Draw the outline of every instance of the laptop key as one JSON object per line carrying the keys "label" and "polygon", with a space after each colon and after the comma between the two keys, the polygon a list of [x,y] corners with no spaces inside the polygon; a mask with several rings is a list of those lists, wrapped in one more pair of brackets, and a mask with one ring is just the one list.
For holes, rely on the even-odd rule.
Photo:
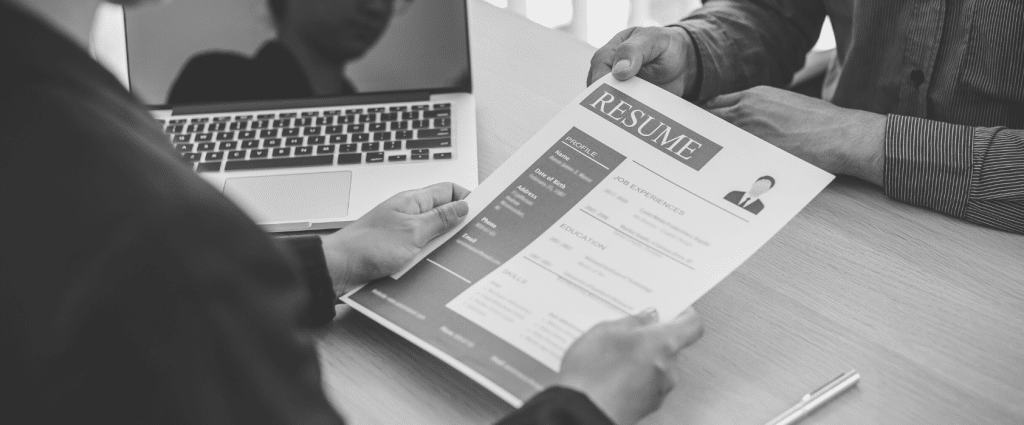
{"label": "laptop key", "polygon": [[339,116],[337,120],[338,124],[351,124],[355,123],[356,119],[355,115],[346,115],[342,116]]}
{"label": "laptop key", "polygon": [[258,140],[243,140],[241,146],[244,149],[251,149],[256,148],[260,145]]}
{"label": "laptop key", "polygon": [[206,142],[208,143],[199,143],[197,149],[199,151],[213,151],[215,148],[215,143],[211,142]]}
{"label": "laptop key", "polygon": [[298,136],[300,131],[299,128],[287,128],[282,130],[282,135],[287,137],[288,136]]}
{"label": "laptop key", "polygon": [[451,135],[451,131],[450,128],[445,128],[443,129],[426,129],[417,131],[417,138],[429,138],[446,137]]}
{"label": "laptop key", "polygon": [[274,119],[276,115],[272,114],[259,114],[261,115],[257,115],[257,119],[260,120],[267,120]]}
{"label": "laptop key", "polygon": [[173,120],[169,120],[169,124],[174,125],[179,125],[184,124],[188,121],[185,119],[171,119]]}
{"label": "laptop key", "polygon": [[182,125],[168,125],[165,129],[165,133],[173,134],[180,133],[183,131],[184,126]]}
{"label": "laptop key", "polygon": [[373,133],[373,137],[374,141],[386,141],[391,140],[392,133],[390,132],[376,132],[378,133]]}
{"label": "laptop key", "polygon": [[215,132],[224,131],[227,127],[226,123],[221,122],[223,123],[215,123],[211,124],[207,127],[207,131],[211,132]]}
{"label": "laptop key", "polygon": [[427,160],[429,159],[429,155],[427,154],[412,154],[411,157],[412,160]]}
{"label": "laptop key", "polygon": [[259,134],[260,139],[261,138],[270,138],[277,137],[279,132],[275,129],[268,129],[264,130],[261,130]]}
{"label": "laptop key", "polygon": [[306,144],[309,145],[320,145],[325,144],[326,140],[325,136],[308,136],[306,139]]}
{"label": "laptop key", "polygon": [[300,137],[290,137],[286,139],[285,144],[287,146],[301,146],[303,143],[303,139]]}
{"label": "laptop key", "polygon": [[219,141],[232,140],[235,138],[235,132],[229,132],[223,132],[217,133],[217,137],[215,138]]}
{"label": "laptop key", "polygon": [[239,121],[246,121],[251,120],[253,119],[253,115],[239,115],[234,117],[234,120]]}
{"label": "laptop key", "polygon": [[450,109],[451,106],[450,103],[437,103],[439,104],[434,104],[433,107],[435,109]]}
{"label": "laptop key", "polygon": [[297,117],[297,113],[293,112],[289,113],[280,113],[278,114],[278,118],[292,118]]}
{"label": "laptop key", "polygon": [[441,110],[424,111],[422,116],[426,119],[451,117],[451,112],[447,109],[439,109]]}
{"label": "laptop key", "polygon": [[371,152],[366,154],[366,163],[380,163],[384,161],[385,157],[384,152]]}
{"label": "laptop key", "polygon": [[343,132],[343,127],[340,125],[332,125],[325,127],[325,134],[331,135],[334,134],[338,134]]}
{"label": "laptop key", "polygon": [[396,150],[401,149],[401,145],[402,145],[401,141],[391,141],[389,142],[385,142],[383,146],[384,151],[385,150]]}
{"label": "laptop key", "polygon": [[246,155],[246,151],[244,150],[234,150],[236,151],[232,151],[228,152],[228,159],[230,160],[241,159],[245,159]]}
{"label": "laptop key", "polygon": [[380,116],[381,121],[394,121],[398,119],[398,114],[393,112],[391,113],[382,113]]}
{"label": "laptop key", "polygon": [[[269,153],[268,149],[255,149],[250,151],[250,159],[261,158],[267,158]],[[228,169],[227,166],[226,169]]]}
{"label": "laptop key", "polygon": [[316,153],[319,154],[334,154],[335,152],[335,145],[322,145],[316,147]]}
{"label": "laptop key", "polygon": [[429,128],[429,121],[427,120],[414,120],[416,121],[412,121],[412,128],[415,129],[422,129]]}
{"label": "laptop key", "polygon": [[429,149],[412,149],[411,152],[413,154],[420,155],[424,155],[429,154]]}
{"label": "laptop key", "polygon": [[332,135],[330,138],[330,143],[334,144],[341,143],[347,143],[348,141],[348,135],[340,134],[338,135]]}
{"label": "laptop key", "polygon": [[388,156],[388,162],[399,162],[404,161],[408,158],[407,157],[406,155],[391,155],[393,156]]}
{"label": "laptop key", "polygon": [[195,145],[188,143],[178,143],[180,144],[175,144],[175,149],[180,152],[190,152],[194,149]]}
{"label": "laptop key", "polygon": [[355,108],[353,109],[349,109],[345,111],[345,114],[348,115],[355,115],[362,114],[363,112],[363,110],[359,108]]}
{"label": "laptop key", "polygon": [[307,136],[314,135],[320,135],[321,133],[321,128],[319,127],[305,127],[303,133],[303,134]]}
{"label": "laptop key", "polygon": [[295,149],[295,154],[296,156],[303,155],[311,155],[313,152],[313,147],[311,146],[300,146]]}
{"label": "laptop key", "polygon": [[438,138],[436,139],[432,139],[410,140],[406,142],[406,148],[409,149],[438,148],[449,147],[451,146],[451,138]]}
{"label": "laptop key", "polygon": [[209,118],[204,117],[202,118],[192,118],[190,122],[193,123],[205,123],[209,121]]}
{"label": "laptop key", "polygon": [[272,151],[272,155],[275,157],[290,156],[291,154],[291,148],[289,147],[282,147],[280,148],[274,148]]}
{"label": "laptop key", "polygon": [[409,121],[396,121],[390,123],[390,129],[393,130],[405,130],[409,128]]}
{"label": "laptop key", "polygon": [[349,133],[357,133],[364,132],[365,130],[365,125],[363,124],[354,124],[346,126],[346,131]]}
{"label": "laptop key", "polygon": [[236,121],[229,124],[228,127],[229,130],[237,131],[238,130],[244,130],[248,128],[249,122],[247,121]]}
{"label": "laptop key", "polygon": [[308,117],[303,117],[305,118],[298,118],[294,120],[293,124],[297,127],[302,127],[309,126],[312,122],[312,118]]}
{"label": "laptop key", "polygon": [[355,142],[364,142],[369,141],[369,133],[358,133],[352,135],[352,141]]}
{"label": "laptop key", "polygon": [[252,129],[266,129],[270,127],[270,121],[264,120],[260,120],[262,121],[255,121],[251,122],[250,127]]}
{"label": "laptop key", "polygon": [[221,171],[222,162],[205,162],[197,164],[196,172],[217,172]]}
{"label": "laptop key", "polygon": [[385,108],[383,107],[375,107],[371,108],[367,108],[367,112],[370,113],[378,113],[385,112]]}
{"label": "laptop key", "polygon": [[305,111],[307,112],[302,112],[301,115],[303,117],[314,117],[319,116],[319,111]]}
{"label": "laptop key", "polygon": [[205,130],[205,124],[191,124],[186,127],[185,132],[189,133],[193,133],[202,132]]}
{"label": "laptop key", "polygon": [[192,134],[177,134],[173,136],[172,140],[177,143],[179,143],[190,142],[192,138]]}
{"label": "laptop key", "polygon": [[327,111],[324,111],[323,114],[325,116],[336,116],[342,113],[342,111],[340,110],[331,110]]}
{"label": "laptop key", "polygon": [[385,131],[387,130],[387,124],[385,123],[371,123],[369,126],[369,130],[372,132]]}
{"label": "laptop key", "polygon": [[337,161],[338,165],[357,164],[362,163],[362,153],[353,153],[349,154],[343,153],[338,155],[338,159]]}
{"label": "laptop key", "polygon": [[218,117],[214,117],[212,120],[212,121],[217,122],[225,122],[230,121],[232,117],[228,116],[220,116]]}
{"label": "laptop key", "polygon": [[338,151],[341,152],[357,152],[358,150],[359,145],[355,144],[341,144],[343,145],[338,145]]}
{"label": "laptop key", "polygon": [[278,168],[290,168],[308,166],[321,166],[334,164],[334,155],[320,155],[321,156],[286,157],[269,159],[230,161],[226,162],[223,170],[227,171]]}
{"label": "laptop key", "polygon": [[202,133],[200,134],[195,135],[195,141],[198,142],[208,142],[212,140],[213,133]]}
{"label": "laptop key", "polygon": [[391,106],[390,108],[389,106],[389,111],[394,112],[398,112],[407,110],[407,107],[405,106]]}
{"label": "laptop key", "polygon": [[315,125],[321,126],[330,125],[334,123],[334,117],[332,116],[323,116],[325,117],[320,117],[316,119],[315,123],[317,124]]}
{"label": "laptop key", "polygon": [[263,142],[262,147],[267,148],[281,147],[282,141],[280,138],[274,138],[272,139],[265,139]]}
{"label": "laptop key", "polygon": [[285,128],[290,126],[291,124],[291,120],[289,119],[278,119],[273,121],[272,122],[272,126],[275,128]]}
{"label": "laptop key", "polygon": [[413,105],[411,108],[411,110],[416,111],[429,109],[429,105]]}
{"label": "laptop key", "polygon": [[405,120],[416,120],[420,119],[420,112],[416,111],[412,111],[410,112],[405,112],[401,114],[402,119]]}
{"label": "laptop key", "polygon": [[220,142],[218,150],[223,151],[233,150],[236,149],[238,142],[232,141],[228,142]]}
{"label": "laptop key", "polygon": [[238,138],[241,139],[248,139],[255,138],[256,136],[256,131],[254,130],[245,130],[247,131],[242,131],[238,132]]}
{"label": "laptop key", "polygon": [[451,159],[452,157],[452,153],[450,152],[445,152],[441,153],[435,153],[433,156],[434,159]]}
{"label": "laptop key", "polygon": [[414,138],[413,131],[409,130],[403,130],[401,131],[396,131],[395,134],[395,138],[398,139],[409,139]]}
{"label": "laptop key", "polygon": [[205,160],[208,161],[218,161],[222,160],[224,156],[224,152],[207,152],[205,155]]}
{"label": "laptop key", "polygon": [[189,152],[187,153],[183,153],[182,155],[184,159],[190,162],[198,162],[201,158],[201,154],[199,153]]}
{"label": "laptop key", "polygon": [[370,143],[366,143],[362,144],[362,146],[361,150],[364,152],[379,151],[380,149],[380,143],[378,142],[374,142]]}
{"label": "laptop key", "polygon": [[438,118],[434,120],[434,127],[437,128],[451,127],[451,122],[450,118]]}
{"label": "laptop key", "polygon": [[362,123],[376,122],[376,114],[364,114],[359,116],[359,122]]}

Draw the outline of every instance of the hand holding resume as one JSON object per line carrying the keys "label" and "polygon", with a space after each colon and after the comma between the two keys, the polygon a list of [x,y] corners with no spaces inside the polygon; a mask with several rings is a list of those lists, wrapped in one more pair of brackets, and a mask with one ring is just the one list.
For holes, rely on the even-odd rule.
{"label": "hand holding resume", "polygon": [[564,109],[469,196],[470,220],[430,244],[402,274],[370,283],[344,297],[347,303],[459,369],[515,406],[554,381],[567,346],[595,324],[655,307],[662,319],[677,316],[754,253],[832,180],[832,176],[638,78],[620,83],[609,76],[595,83]]}

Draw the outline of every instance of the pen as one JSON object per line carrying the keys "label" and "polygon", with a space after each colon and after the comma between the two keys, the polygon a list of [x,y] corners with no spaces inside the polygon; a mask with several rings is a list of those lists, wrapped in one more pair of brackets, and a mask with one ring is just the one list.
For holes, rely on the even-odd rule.
{"label": "pen", "polygon": [[765,425],[791,425],[801,420],[818,408],[834,399],[858,382],[860,376],[855,370],[851,370],[826,383],[821,387],[802,397],[800,401],[795,405],[770,421]]}

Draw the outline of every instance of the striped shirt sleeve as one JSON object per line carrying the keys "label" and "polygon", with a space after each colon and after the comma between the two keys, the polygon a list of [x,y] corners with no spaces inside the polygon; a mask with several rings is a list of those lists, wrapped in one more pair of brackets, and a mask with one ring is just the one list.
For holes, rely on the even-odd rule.
{"label": "striped shirt sleeve", "polygon": [[1024,234],[1024,130],[1012,130],[1001,127],[972,127],[898,115],[889,115],[885,135],[885,166],[883,185],[887,195],[897,200],[930,209],[1002,230]]}

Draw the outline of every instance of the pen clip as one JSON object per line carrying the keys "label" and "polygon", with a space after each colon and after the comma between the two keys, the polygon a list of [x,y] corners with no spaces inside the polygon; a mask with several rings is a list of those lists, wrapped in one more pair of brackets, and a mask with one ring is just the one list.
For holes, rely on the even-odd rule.
{"label": "pen clip", "polygon": [[820,387],[805,395],[804,399],[810,399],[815,397],[829,390],[839,384],[850,375],[855,372],[849,371],[841,374],[834,379],[826,383]]}

